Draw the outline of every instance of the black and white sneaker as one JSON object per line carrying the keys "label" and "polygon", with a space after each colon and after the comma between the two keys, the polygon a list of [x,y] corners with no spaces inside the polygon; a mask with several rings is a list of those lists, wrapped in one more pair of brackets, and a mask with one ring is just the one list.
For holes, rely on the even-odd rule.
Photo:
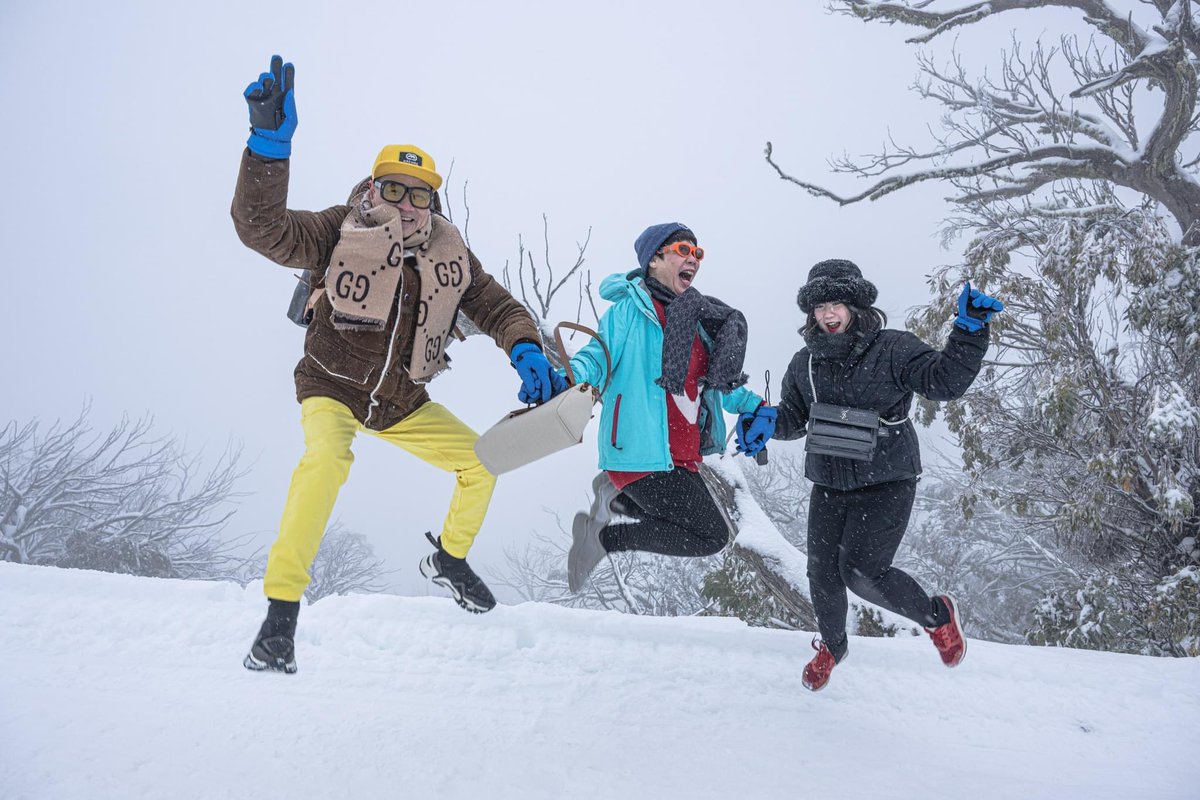
{"label": "black and white sneaker", "polygon": [[426,537],[438,549],[421,560],[419,567],[421,574],[435,584],[449,590],[460,607],[473,613],[483,613],[492,609],[496,604],[495,598],[486,585],[463,559],[451,556],[442,549],[439,539],[435,539],[430,532],[426,532]]}
{"label": "black and white sneaker", "polygon": [[290,674],[297,672],[294,648],[294,638],[300,602],[290,602],[271,599],[266,620],[262,624],[258,634],[243,662],[244,667],[253,671],[275,671]]}

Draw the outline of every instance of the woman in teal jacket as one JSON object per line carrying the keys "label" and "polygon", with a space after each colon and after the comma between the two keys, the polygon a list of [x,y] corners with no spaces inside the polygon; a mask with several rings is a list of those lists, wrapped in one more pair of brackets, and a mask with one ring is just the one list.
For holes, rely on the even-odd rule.
{"label": "woman in teal jacket", "polygon": [[[747,327],[743,314],[714,298],[701,295],[692,285],[704,254],[691,230],[678,222],[648,227],[635,242],[639,269],[607,277],[600,286],[601,297],[613,303],[599,321],[599,335],[609,348],[612,365],[611,377],[600,345],[593,340],[569,361],[576,380],[600,386],[611,380],[603,396],[598,444],[601,473],[593,483],[596,497],[591,512],[577,514],[573,523],[573,542],[567,563],[570,590],[579,592],[603,555],[617,551],[645,551],[674,556],[705,556],[718,552],[728,542],[728,530],[698,471],[703,455],[724,451],[726,431],[722,409],[731,413],[754,413],[763,406],[762,398],[745,388],[744,360]],[[612,522],[615,511],[623,518]]]}

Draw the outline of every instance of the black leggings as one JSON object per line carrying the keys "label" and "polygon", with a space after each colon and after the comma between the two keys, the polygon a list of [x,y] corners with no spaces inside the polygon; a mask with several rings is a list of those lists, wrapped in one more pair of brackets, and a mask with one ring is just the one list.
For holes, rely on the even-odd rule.
{"label": "black leggings", "polygon": [[933,627],[949,621],[941,603],[935,603],[913,578],[891,564],[908,525],[915,496],[916,478],[845,491],[814,485],[810,501],[808,521],[808,573],[811,595],[821,635],[834,655],[844,654],[848,606],[847,589],[871,603],[903,616],[925,627]]}
{"label": "black leggings", "polygon": [[699,474],[678,467],[668,472],[654,472],[627,485],[612,506],[625,508],[637,522],[608,524],[601,532],[601,541],[607,551],[643,551],[674,556],[707,556],[719,552],[727,544],[729,532],[723,517]]}

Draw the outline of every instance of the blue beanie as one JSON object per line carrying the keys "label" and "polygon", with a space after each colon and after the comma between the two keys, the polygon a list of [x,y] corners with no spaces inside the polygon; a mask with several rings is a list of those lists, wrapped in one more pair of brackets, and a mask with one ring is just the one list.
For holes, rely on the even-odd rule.
{"label": "blue beanie", "polygon": [[653,225],[644,230],[635,240],[634,247],[641,270],[646,270],[649,263],[665,242],[675,234],[681,231],[686,232],[695,240],[695,235],[686,225],[676,222]]}

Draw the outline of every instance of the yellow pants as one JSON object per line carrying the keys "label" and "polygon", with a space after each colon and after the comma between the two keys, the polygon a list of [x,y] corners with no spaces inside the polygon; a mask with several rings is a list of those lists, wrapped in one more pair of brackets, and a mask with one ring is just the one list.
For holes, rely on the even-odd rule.
{"label": "yellow pants", "polygon": [[364,431],[400,447],[436,467],[455,473],[456,485],[441,534],[442,547],[451,555],[465,558],[484,520],[496,480],[482,465],[473,451],[478,435],[441,405],[430,401],[390,429],[375,432],[360,425],[347,406],[327,397],[310,397],[301,402],[301,422],[305,437],[305,452],[292,477],[279,534],[268,555],[264,590],[269,598],[298,602],[311,579],[308,571],[315,558],[340,489],[347,478],[353,459],[351,445],[358,431]]}

